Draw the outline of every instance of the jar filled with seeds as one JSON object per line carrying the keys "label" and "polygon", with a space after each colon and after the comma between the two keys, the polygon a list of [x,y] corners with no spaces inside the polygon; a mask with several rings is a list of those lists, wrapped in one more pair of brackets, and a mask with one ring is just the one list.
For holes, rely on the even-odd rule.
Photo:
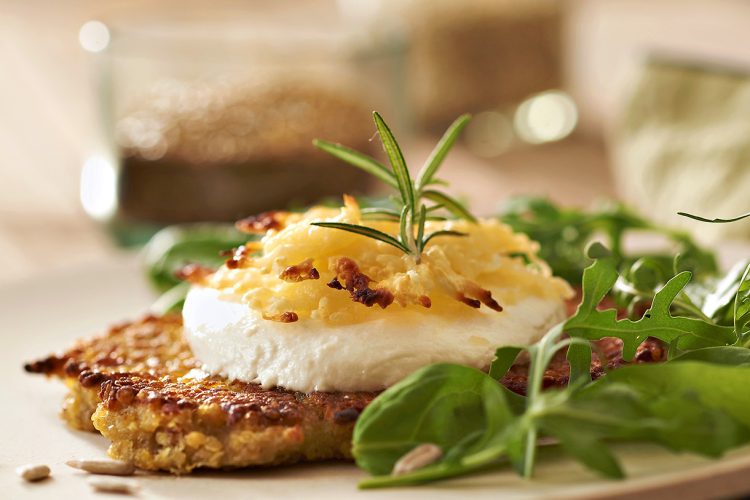
{"label": "jar filled with seeds", "polygon": [[313,148],[312,139],[321,138],[378,156],[370,113],[376,108],[399,129],[407,128],[408,114],[400,94],[404,49],[398,35],[347,21],[342,15],[318,15],[311,9],[282,10],[249,19],[247,15],[219,19],[203,18],[177,21],[101,23],[88,29],[96,35],[87,48],[82,27],[81,44],[94,53],[102,123],[100,144],[83,166],[80,195],[85,209],[92,217],[106,222],[121,243],[138,243],[164,224],[203,221],[231,221],[262,211],[308,204],[339,193],[366,194],[370,188],[368,176]]}

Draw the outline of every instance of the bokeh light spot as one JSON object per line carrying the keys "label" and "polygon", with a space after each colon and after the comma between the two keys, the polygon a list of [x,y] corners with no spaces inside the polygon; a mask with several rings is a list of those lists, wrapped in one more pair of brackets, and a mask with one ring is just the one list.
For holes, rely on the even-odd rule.
{"label": "bokeh light spot", "polygon": [[559,91],[548,91],[531,97],[523,102],[517,109],[514,118],[514,125],[517,135],[524,141],[536,144],[560,140],[568,136],[574,129],[578,120],[578,110],[572,98],[566,93]]}
{"label": "bokeh light spot", "polygon": [[102,22],[95,20],[90,20],[83,24],[79,31],[79,43],[84,50],[94,53],[100,52],[108,47],[110,40],[110,33],[108,27]]}
{"label": "bokeh light spot", "polygon": [[84,164],[82,169],[80,183],[80,199],[85,212],[95,219],[103,220],[113,216],[117,206],[117,173],[113,164],[101,156],[95,155],[88,158]]}

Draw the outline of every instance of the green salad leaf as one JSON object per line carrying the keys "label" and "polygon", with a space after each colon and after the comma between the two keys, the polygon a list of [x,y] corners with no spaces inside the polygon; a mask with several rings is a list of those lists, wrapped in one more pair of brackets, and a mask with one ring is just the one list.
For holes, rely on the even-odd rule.
{"label": "green salad leaf", "polygon": [[[479,468],[503,455],[506,447],[498,437],[515,417],[506,398],[507,390],[481,371],[466,366],[450,364],[435,364],[419,370],[389,389],[387,397],[379,397],[365,408],[354,431],[353,450],[358,465],[373,474],[382,476],[390,473],[396,461],[420,443],[435,443],[444,451],[445,463],[437,468],[427,467],[405,479],[404,484],[441,478],[448,474],[462,473]],[[368,486],[382,486],[376,482],[370,482]],[[457,463],[460,458],[464,463]]]}
{"label": "green salad leaf", "polygon": [[[744,426],[750,429],[750,414],[747,410],[750,406],[750,393],[747,389],[747,382],[750,378],[750,367],[725,364],[718,364],[684,359],[680,362],[673,362],[632,365],[612,371],[580,392],[591,399],[596,398],[600,388],[622,383],[631,389],[639,391],[644,397],[655,401],[667,395],[682,395],[696,401],[696,406],[703,405],[710,409],[722,411]],[[711,446],[709,442],[703,446]]]}
{"label": "green salad leaf", "polygon": [[[680,267],[681,259],[677,256],[672,270],[665,269],[662,263],[651,257],[644,257],[621,269],[620,274],[613,287],[611,294],[618,308],[626,310],[628,318],[635,319],[641,317],[644,309],[650,305],[655,295],[671,279],[682,272]],[[677,314],[697,317],[706,321],[713,321],[710,317],[704,314],[702,307],[694,301],[696,293],[692,290],[696,283],[700,283],[703,293],[710,293],[711,287],[705,279],[698,282],[691,279],[672,301],[671,306],[672,311]],[[704,303],[701,299],[700,304]]]}
{"label": "green salad leaf", "polygon": [[735,332],[745,347],[750,347],[750,264],[745,269],[739,282],[737,287],[737,291],[734,302],[733,313],[733,321]]}
{"label": "green salad leaf", "polygon": [[[685,361],[680,363],[670,363],[631,365],[613,371],[578,392],[572,397],[568,408],[553,409],[546,418],[553,420],[564,419],[567,412],[572,410],[571,418],[586,432],[598,431],[600,439],[622,439],[652,442],[676,451],[688,451],[709,456],[717,456],[750,440],[750,417],[740,409],[750,402],[750,392],[741,390],[745,377],[750,376],[750,367],[724,366],[700,362]],[[607,422],[604,415],[614,420],[626,418],[628,422]]]}
{"label": "green salad leaf", "polygon": [[746,213],[735,217],[729,218],[718,218],[710,219],[700,216],[683,212],[678,212],[678,215],[696,220],[698,221],[710,223],[730,223],[738,221],[750,217],[750,213]]}
{"label": "green salad leaf", "polygon": [[690,284],[686,291],[695,304],[699,305],[703,314],[719,324],[726,325],[734,325],[734,307],[737,294],[741,282],[745,280],[745,273],[750,261],[746,259],[735,264],[724,276],[711,278]]}
{"label": "green salad leaf", "polygon": [[[560,324],[529,350],[531,360],[528,398],[521,398],[508,390],[489,375],[462,365],[436,364],[419,370],[380,395],[363,412],[355,426],[353,452],[358,466],[374,475],[359,484],[363,489],[418,484],[511,465],[527,478],[533,474],[540,437],[554,440],[565,453],[585,466],[607,477],[620,478],[625,475],[610,447],[612,441],[642,441],[656,444],[677,452],[686,451],[713,457],[750,441],[750,391],[745,390],[750,371],[750,365],[722,365],[695,359],[659,364],[633,365],[618,369],[588,385],[574,384],[564,389],[541,391],[541,380],[534,376],[542,372],[555,352],[581,339],[562,339]],[[437,445],[445,452],[439,461],[403,475],[389,474],[397,461],[412,449],[426,443]],[[514,352],[508,349],[498,354],[498,362],[505,365]],[[526,400],[524,405],[517,405],[516,399]]]}
{"label": "green salad leaf", "polygon": [[650,306],[638,320],[618,319],[618,311],[614,309],[599,310],[599,305],[615,285],[619,277],[614,260],[601,244],[594,243],[589,251],[589,255],[596,261],[585,270],[583,277],[583,294],[582,301],[575,315],[566,322],[566,330],[570,335],[595,340],[607,337],[615,337],[623,340],[623,359],[632,359],[638,346],[649,337],[657,338],[669,344],[675,342],[676,347],[681,349],[725,345],[732,345],[738,339],[733,328],[719,325],[704,319],[672,315],[671,308],[674,302],[691,279],[691,273],[685,270],[674,276],[660,289],[653,295]]}
{"label": "green salad leaf", "polygon": [[[683,270],[690,270],[695,275],[713,274],[718,270],[714,255],[698,246],[688,233],[657,225],[638,215],[622,204],[610,202],[592,210],[582,210],[574,208],[563,208],[546,198],[532,197],[516,197],[507,202],[499,214],[500,220],[540,243],[539,256],[549,264],[555,274],[576,285],[580,282],[584,270],[591,262],[585,252],[586,246],[595,240],[601,240],[608,246],[618,267],[629,266],[640,258],[648,257],[666,273],[671,272],[674,254],[681,254]],[[643,232],[667,238],[671,244],[661,252],[627,252],[624,245],[625,236],[636,232]]]}
{"label": "green salad leaf", "polygon": [[224,251],[242,245],[253,237],[238,231],[230,224],[206,223],[190,224],[170,226],[155,234],[143,250],[143,260],[148,278],[155,290],[164,294],[152,306],[153,312],[162,314],[170,311],[179,310],[189,287],[177,277],[177,272],[188,264],[198,264],[210,267],[219,267],[227,258],[220,255]]}
{"label": "green salad leaf", "polygon": [[[466,366],[442,363],[422,368],[378,396],[361,414],[354,429],[353,452],[358,465],[373,475],[359,485],[364,488],[417,484],[509,466],[525,477],[534,475],[540,441],[552,442],[573,459],[606,477],[619,478],[625,475],[611,444],[621,440],[650,442],[677,452],[685,451],[714,457],[750,441],[750,391],[746,390],[750,366],[750,261],[740,262],[724,276],[718,276],[714,255],[698,247],[687,234],[655,226],[620,205],[611,205],[593,213],[561,208],[546,200],[527,198],[513,202],[500,218],[541,243],[541,253],[558,275],[582,286],[582,300],[575,315],[530,346],[506,346],[498,349],[488,374]],[[410,252],[420,253],[433,236],[463,236],[451,231],[424,234],[424,221],[438,218],[438,209],[472,221],[476,220],[455,199],[427,187],[441,183],[434,173],[469,118],[459,117],[437,146],[415,181],[408,175],[397,142],[378,115],[375,120],[389,156],[390,167],[340,146],[319,141],[316,146],[374,175],[400,191],[395,205],[377,201],[363,210],[363,218],[400,221],[400,235],[365,234]],[[215,268],[225,261],[220,252],[246,243],[251,238],[227,224],[199,224],[167,228],[156,235],[143,252],[150,281],[163,294],[154,305],[154,311],[165,312],[179,308],[189,287],[174,274],[191,262]],[[646,337],[659,339],[669,345],[669,361],[658,364],[632,364],[591,382],[592,340],[615,336],[623,341],[623,357],[630,360]],[[668,236],[674,249],[660,253],[635,254],[624,251],[623,238],[628,231],[649,231]],[[391,475],[395,464],[408,453],[423,444],[437,445],[443,452],[436,462],[400,475]],[[529,374],[526,396],[517,395],[498,383],[524,350],[529,356]],[[567,387],[542,391],[545,370],[557,352],[565,350],[571,369]],[[603,307],[609,296],[627,315]],[[602,237],[613,250],[591,241]],[[435,203],[429,207],[418,201],[423,198]],[[363,231],[359,226],[335,229]]]}
{"label": "green salad leaf", "polygon": [[[619,318],[615,309],[600,309],[602,301],[622,278],[618,272],[614,255],[600,244],[592,244],[586,254],[594,261],[584,272],[582,301],[575,315],[550,330],[540,341],[529,346],[505,346],[498,349],[487,374],[462,365],[442,364],[425,367],[378,396],[362,414],[355,427],[353,451],[358,466],[374,475],[359,485],[363,488],[418,484],[511,465],[524,477],[533,476],[540,439],[553,440],[565,454],[606,477],[620,478],[625,475],[610,444],[622,440],[650,442],[676,452],[689,452],[714,457],[750,441],[750,391],[745,389],[750,376],[750,349],[734,344],[747,328],[750,314],[750,281],[746,270],[735,282],[733,325],[717,324],[683,294],[692,274],[675,265],[673,274],[659,287],[660,279],[629,276],[643,289],[649,305],[638,319]],[[670,344],[670,361],[656,364],[635,364],[613,370],[592,383],[589,373],[592,351],[590,341],[607,336],[623,339],[623,358],[633,357],[638,346],[649,336]],[[394,465],[408,452],[427,443],[441,447],[442,458],[417,470],[393,476]],[[572,371],[566,388],[542,390],[545,370],[559,350],[566,350]],[[499,383],[522,351],[528,352],[529,362],[526,396],[517,396]],[[684,316],[672,315],[678,309]]]}
{"label": "green salad leaf", "polygon": [[750,349],[745,347],[733,346],[718,346],[716,347],[700,348],[682,353],[669,361],[673,362],[682,361],[700,361],[714,364],[736,366],[750,366]]}

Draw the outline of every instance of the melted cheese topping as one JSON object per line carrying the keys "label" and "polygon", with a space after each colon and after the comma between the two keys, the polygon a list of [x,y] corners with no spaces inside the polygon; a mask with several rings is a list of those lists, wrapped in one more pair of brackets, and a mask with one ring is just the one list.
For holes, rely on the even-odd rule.
{"label": "melted cheese topping", "polygon": [[532,343],[542,336],[552,324],[564,318],[564,299],[572,294],[566,282],[552,276],[547,265],[536,257],[537,244],[494,219],[474,224],[465,221],[427,222],[426,233],[447,229],[465,232],[467,237],[440,236],[430,241],[419,262],[386,243],[336,229],[311,226],[314,221],[332,221],[366,225],[396,235],[399,226],[392,222],[363,222],[356,202],[345,196],[345,206],[339,209],[316,207],[303,214],[274,214],[247,221],[247,228],[272,227],[259,242],[247,243],[226,265],[191,288],[183,310],[185,334],[196,356],[203,361],[205,370],[234,379],[301,391],[382,390],[424,365],[437,362],[455,362],[486,369],[499,345]]}
{"label": "melted cheese topping", "polygon": [[[552,277],[547,265],[535,256],[539,245],[493,218],[476,224],[465,221],[427,221],[425,234],[440,230],[452,230],[468,233],[466,237],[443,236],[432,239],[425,249],[420,262],[388,244],[341,230],[312,226],[310,222],[325,221],[364,224],[389,234],[398,234],[399,227],[396,222],[362,221],[359,206],[347,196],[345,206],[339,209],[317,207],[300,214],[286,214],[283,229],[271,229],[253,249],[261,254],[244,259],[236,269],[225,266],[209,277],[205,285],[219,291],[222,298],[240,302],[267,318],[280,318],[286,313],[294,313],[300,322],[312,319],[331,324],[354,324],[380,319],[383,313],[380,307],[368,307],[352,302],[351,293],[325,285],[337,276],[342,258],[353,260],[362,273],[371,279],[370,288],[387,290],[393,294],[394,303],[389,309],[415,310],[450,321],[457,321],[475,315],[477,311],[458,299],[461,294],[476,300],[478,291],[486,288],[503,308],[529,297],[559,301],[571,294],[569,286],[562,280]],[[286,269],[304,263],[313,267],[320,278],[296,281],[281,278]]]}

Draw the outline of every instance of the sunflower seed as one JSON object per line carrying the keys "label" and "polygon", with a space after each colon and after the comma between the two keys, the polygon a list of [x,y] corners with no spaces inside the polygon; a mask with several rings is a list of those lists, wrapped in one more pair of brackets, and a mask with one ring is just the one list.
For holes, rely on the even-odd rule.
{"label": "sunflower seed", "polygon": [[134,474],[135,468],[132,463],[109,460],[84,460],[70,460],[66,462],[68,466],[94,474],[128,476]]}
{"label": "sunflower seed", "polygon": [[30,482],[39,481],[50,476],[50,469],[48,466],[40,464],[27,464],[16,468],[16,473],[25,480]]}
{"label": "sunflower seed", "polygon": [[425,443],[414,448],[399,459],[394,466],[392,473],[394,476],[406,474],[422,468],[435,462],[442,458],[443,453],[441,448],[435,444]]}
{"label": "sunflower seed", "polygon": [[88,477],[87,483],[95,490],[101,492],[105,492],[127,494],[135,494],[139,489],[139,485],[136,481],[128,479],[96,476]]}

